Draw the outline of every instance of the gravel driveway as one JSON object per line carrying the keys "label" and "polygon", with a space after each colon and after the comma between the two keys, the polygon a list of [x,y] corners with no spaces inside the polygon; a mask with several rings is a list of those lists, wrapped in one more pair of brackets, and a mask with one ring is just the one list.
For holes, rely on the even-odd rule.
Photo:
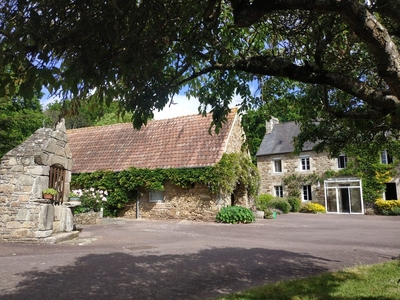
{"label": "gravel driveway", "polygon": [[17,299],[43,300],[52,299],[138,299],[206,299],[270,282],[301,277],[361,264],[369,264],[387,261],[400,254],[400,217],[352,215],[327,215],[289,214],[279,216],[274,220],[258,220],[255,224],[234,225],[200,222],[115,219],[104,219],[103,224],[84,227],[79,239],[61,244],[36,244],[0,243],[0,300]]}

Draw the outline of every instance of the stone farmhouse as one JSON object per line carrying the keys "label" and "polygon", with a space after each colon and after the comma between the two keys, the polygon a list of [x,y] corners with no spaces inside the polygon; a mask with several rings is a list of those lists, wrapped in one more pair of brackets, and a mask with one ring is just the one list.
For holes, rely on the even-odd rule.
{"label": "stone farmhouse", "polygon": [[[259,170],[261,179],[260,188],[260,193],[267,193],[279,197],[283,197],[289,195],[284,183],[284,178],[291,174],[302,175],[306,176],[311,174],[315,174],[321,176],[326,170],[332,170],[337,171],[346,167],[348,158],[345,154],[335,158],[329,157],[327,153],[317,153],[312,150],[314,145],[313,143],[307,143],[303,145],[302,152],[298,155],[293,154],[294,150],[293,138],[300,133],[300,128],[294,122],[280,123],[278,119],[273,118],[267,122],[265,136],[256,155],[257,159],[257,166]],[[326,208],[328,213],[339,213],[364,214],[364,202],[362,198],[362,190],[361,179],[354,177],[346,177],[344,178],[334,178],[328,179],[323,182],[306,183],[300,188],[302,201],[309,201],[321,203]],[[394,178],[391,182],[386,184],[386,193],[382,196],[386,199],[397,199],[399,184],[399,178]],[[381,156],[381,163],[390,163],[391,159],[384,150]]]}
{"label": "stone farmhouse", "polygon": [[[74,162],[72,174],[91,173],[98,170],[110,170],[116,172],[128,169],[132,167],[144,169],[193,168],[212,166],[218,163],[224,153],[242,152],[244,134],[240,122],[240,118],[236,108],[231,110],[225,123],[218,134],[209,134],[209,129],[211,122],[211,116],[192,115],[162,120],[152,120],[140,130],[135,130],[131,123],[127,123],[104,126],[75,129],[67,131],[68,138]],[[174,185],[169,182],[164,182],[164,191],[149,191],[145,187],[138,189],[136,198],[128,205],[124,209],[120,216],[136,218],[175,219],[201,220],[214,219],[220,207],[235,204],[249,206],[246,189],[239,185],[232,195],[212,194],[207,186],[197,183],[188,188],[183,188]]]}

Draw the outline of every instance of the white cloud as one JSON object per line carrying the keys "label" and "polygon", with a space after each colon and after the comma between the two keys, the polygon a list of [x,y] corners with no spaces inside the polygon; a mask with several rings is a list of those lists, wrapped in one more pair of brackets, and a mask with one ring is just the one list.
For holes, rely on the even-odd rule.
{"label": "white cloud", "polygon": [[[198,114],[198,108],[200,104],[197,98],[192,97],[189,99],[184,95],[176,95],[173,99],[175,104],[167,105],[161,112],[155,111],[154,114],[154,119],[158,120],[161,119],[174,118],[174,117]],[[232,100],[230,107],[234,107],[240,104],[241,100],[240,96],[235,96]]]}
{"label": "white cloud", "polygon": [[46,109],[47,105],[56,101],[60,101],[62,99],[58,96],[54,96],[56,95],[50,96],[48,95],[50,94],[45,94],[45,95],[40,101],[41,104],[43,109]]}
{"label": "white cloud", "polygon": [[176,95],[173,99],[173,104],[168,105],[161,111],[154,111],[154,119],[158,120],[160,119],[164,119],[188,115],[198,114],[198,108],[200,104],[197,98],[192,98],[188,99],[185,95]]}

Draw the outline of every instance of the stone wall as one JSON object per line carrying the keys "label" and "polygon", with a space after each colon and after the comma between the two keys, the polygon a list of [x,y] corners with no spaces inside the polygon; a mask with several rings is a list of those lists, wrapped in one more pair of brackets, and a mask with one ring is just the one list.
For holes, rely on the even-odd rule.
{"label": "stone wall", "polygon": [[[143,190],[139,192],[139,217],[153,219],[180,219],[189,220],[214,221],[217,213],[223,207],[231,205],[231,195],[220,195],[212,194],[207,186],[200,184],[196,184],[187,188],[182,188],[167,182],[164,186],[164,198],[163,202],[150,202],[149,191]],[[235,199],[235,205],[239,205],[248,207],[247,193],[243,188],[238,188],[234,195]],[[134,200],[126,206],[119,216],[131,218],[137,218],[136,211],[136,200]]]}
{"label": "stone wall", "polygon": [[57,227],[62,230],[73,229],[64,223],[65,216],[70,210],[63,205],[56,209],[50,200],[42,199],[42,190],[48,188],[50,167],[54,165],[61,166],[65,169],[66,175],[64,186],[64,202],[68,196],[72,164],[71,152],[68,145],[64,121],[62,121],[54,129],[42,128],[38,130],[23,143],[3,156],[0,166],[0,235],[1,239],[10,241],[37,240],[51,235],[53,231],[53,220],[58,221]]}
{"label": "stone wall", "polygon": [[100,224],[102,220],[102,212],[98,212],[90,211],[90,212],[75,214],[74,217],[74,224],[78,227],[81,225],[89,225]]}
{"label": "stone wall", "polygon": [[[284,197],[288,195],[283,182],[283,178],[291,174],[295,174],[302,175],[300,174],[308,175],[314,173],[321,175],[328,170],[332,170],[337,171],[337,159],[330,159],[326,153],[317,153],[310,151],[306,152],[302,152],[301,155],[308,155],[310,159],[310,170],[306,171],[301,171],[300,156],[289,154],[283,154],[267,156],[261,156],[257,158],[257,164],[260,174],[261,179],[260,190],[259,194],[268,194],[275,195],[274,186],[283,186]],[[324,204],[325,202],[324,195],[323,182],[320,182],[321,187],[319,189],[315,186],[312,187],[312,200]],[[278,173],[274,173],[274,159],[281,159],[282,165],[282,172]]]}
{"label": "stone wall", "polygon": [[236,114],[234,118],[234,120],[228,139],[225,153],[238,153],[242,152],[242,148],[244,143],[244,133],[243,129],[241,125],[241,120],[240,115]]}

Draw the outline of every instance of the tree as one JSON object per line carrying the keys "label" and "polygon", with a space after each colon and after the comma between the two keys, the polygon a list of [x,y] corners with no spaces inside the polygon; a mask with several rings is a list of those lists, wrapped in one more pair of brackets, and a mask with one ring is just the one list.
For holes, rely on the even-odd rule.
{"label": "tree", "polygon": [[246,142],[250,152],[253,162],[256,163],[256,158],[255,156],[264,137],[266,132],[266,122],[272,118],[270,117],[276,117],[280,122],[299,121],[303,118],[300,110],[300,106],[296,105],[296,101],[300,96],[298,92],[301,88],[300,85],[286,79],[280,79],[273,77],[263,78],[260,88],[261,97],[259,105],[251,109],[248,109],[243,115],[242,120],[242,124],[246,137]]}
{"label": "tree", "polygon": [[65,118],[65,125],[67,129],[72,129],[84,127],[106,125],[127,122],[131,121],[132,114],[119,111],[117,102],[113,102],[108,106],[104,104],[99,105],[99,103],[95,101],[93,97],[89,97],[78,102],[70,100],[59,101],[55,101],[47,105],[46,109],[43,113],[51,119],[51,124],[56,124],[60,118]]}
{"label": "tree", "polygon": [[298,142],[310,137],[321,141],[321,146],[336,152],[355,137],[358,142],[367,142],[372,139],[384,142],[398,136],[400,128],[400,56],[398,50],[400,34],[400,3],[395,0],[314,0],[212,0],[194,1],[166,0],[128,1],[119,0],[105,1],[37,0],[31,1],[11,0],[0,3],[0,41],[8,47],[1,47],[0,60],[13,68],[12,76],[4,74],[0,80],[0,96],[20,81],[22,85],[20,93],[28,97],[44,84],[54,93],[60,89],[65,97],[83,98],[94,92],[100,104],[118,99],[122,109],[133,112],[135,127],[139,126],[152,117],[152,111],[163,108],[184,85],[188,95],[199,97],[203,114],[210,105],[216,130],[225,119],[230,101],[236,92],[243,98],[242,109],[247,110],[260,100],[251,94],[250,83],[267,75],[300,82],[301,89],[293,91],[304,96],[295,101],[304,117],[301,121],[305,133]]}
{"label": "tree", "polygon": [[40,102],[37,97],[30,101],[24,101],[18,98],[0,98],[0,158],[9,151],[20,144],[33,133],[42,126],[43,121],[46,119],[41,110]]}

